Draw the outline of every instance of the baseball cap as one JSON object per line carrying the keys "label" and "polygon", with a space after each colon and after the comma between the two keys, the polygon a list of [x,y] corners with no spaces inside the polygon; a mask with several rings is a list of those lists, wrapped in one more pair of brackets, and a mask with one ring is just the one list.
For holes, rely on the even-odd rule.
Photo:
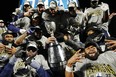
{"label": "baseball cap", "polygon": [[4,22],[1,18],[0,20],[0,23]]}
{"label": "baseball cap", "polygon": [[34,19],[40,16],[39,15],[38,13],[35,13],[32,15],[32,19]]}
{"label": "baseball cap", "polygon": [[51,0],[50,5],[49,7],[53,9],[56,9],[57,5],[58,4],[54,1],[52,1]]}
{"label": "baseball cap", "polygon": [[43,5],[45,4],[41,1],[39,1],[37,5],[37,6],[39,5]]}
{"label": "baseball cap", "polygon": [[100,52],[101,50],[101,49],[99,45],[93,40],[89,39],[90,40],[86,40],[85,44],[85,48],[86,48],[92,45],[96,47]]}
{"label": "baseball cap", "polygon": [[27,47],[28,48],[29,47],[33,47],[37,49],[37,46],[35,42],[30,42]]}
{"label": "baseball cap", "polygon": [[38,50],[37,46],[35,42],[30,42],[27,46],[27,51],[33,50],[32,51],[34,52]]}
{"label": "baseball cap", "polygon": [[77,5],[75,1],[71,1],[70,3],[69,1],[68,7],[75,7],[73,8],[78,7],[79,7],[78,3]]}
{"label": "baseball cap", "polygon": [[70,2],[68,6],[69,7],[75,7],[75,6],[74,2]]}
{"label": "baseball cap", "polygon": [[60,5],[62,6],[58,6],[60,7],[58,8],[60,11],[64,11],[64,9],[65,11],[64,6]]}
{"label": "baseball cap", "polygon": [[27,1],[23,4],[25,5],[29,5],[31,4]]}
{"label": "baseball cap", "polygon": [[17,33],[12,32],[12,31],[9,30],[7,31],[6,32],[2,34],[3,39],[5,35],[10,34],[14,36],[12,37],[17,37]]}

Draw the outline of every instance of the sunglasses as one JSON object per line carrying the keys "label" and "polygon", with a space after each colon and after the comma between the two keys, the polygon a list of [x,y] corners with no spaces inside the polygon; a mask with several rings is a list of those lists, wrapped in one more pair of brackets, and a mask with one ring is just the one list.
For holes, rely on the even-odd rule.
{"label": "sunglasses", "polygon": [[28,53],[31,49],[32,51],[33,52],[37,51],[37,48],[33,47],[28,47],[27,49]]}
{"label": "sunglasses", "polygon": [[69,7],[69,9],[70,11],[74,10],[74,7]]}
{"label": "sunglasses", "polygon": [[36,7],[43,8],[45,6],[42,4],[40,4]]}
{"label": "sunglasses", "polygon": [[29,7],[31,5],[24,5],[25,7]]}
{"label": "sunglasses", "polygon": [[56,9],[50,8],[51,12],[52,11]]}

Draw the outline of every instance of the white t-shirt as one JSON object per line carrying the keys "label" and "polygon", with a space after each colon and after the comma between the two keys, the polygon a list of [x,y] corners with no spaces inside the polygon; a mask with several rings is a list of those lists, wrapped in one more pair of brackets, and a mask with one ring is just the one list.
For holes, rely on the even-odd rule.
{"label": "white t-shirt", "polygon": [[105,52],[99,55],[98,59],[94,61],[87,59],[88,58],[81,60],[84,62],[82,63],[77,62],[75,65],[75,69],[74,67],[75,71],[75,74],[78,75],[80,76],[78,77],[98,77],[96,76],[103,77],[116,77],[116,52],[110,51],[106,51],[108,52]]}
{"label": "white t-shirt", "polygon": [[102,7],[98,7],[94,8],[90,8],[86,9],[84,13],[86,17],[89,24],[92,23],[101,24],[102,22],[102,18],[103,20],[104,11],[100,8]]}
{"label": "white t-shirt", "polygon": [[[19,76],[23,77],[25,74],[25,77],[32,77],[31,73],[32,74],[33,73],[34,74],[35,73],[36,75],[36,69],[35,69],[29,65],[25,65],[25,62],[20,58],[19,57],[15,64],[13,69],[14,73],[15,76]],[[32,60],[36,61],[36,62],[42,66],[44,70],[46,70],[50,69],[47,62],[43,56],[44,55],[36,55]],[[22,69],[24,69],[22,70],[21,70],[23,74],[23,75],[16,75],[16,73],[20,71],[17,70]],[[25,70],[29,71],[25,73],[24,71]],[[24,72],[24,73],[23,73],[23,72]]]}

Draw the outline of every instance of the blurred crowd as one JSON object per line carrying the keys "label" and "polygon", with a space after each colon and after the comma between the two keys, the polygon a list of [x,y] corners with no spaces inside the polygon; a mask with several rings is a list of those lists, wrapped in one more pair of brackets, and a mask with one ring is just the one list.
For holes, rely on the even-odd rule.
{"label": "blurred crowd", "polygon": [[14,12],[12,12],[12,20],[9,24],[5,24],[4,20],[0,19],[0,77],[116,77],[116,38],[112,36],[111,35],[109,31],[109,25],[113,22],[111,22],[116,13],[110,13],[110,9],[108,4],[103,2],[100,3],[99,0],[90,0],[90,7],[83,9],[73,1],[69,2],[68,7],[69,8],[65,10],[63,6],[58,6],[57,2],[53,0],[51,0],[49,6],[45,7],[43,2],[39,1],[36,8],[32,8],[30,2],[26,1],[23,6],[23,7],[22,11],[20,8],[16,8]]}

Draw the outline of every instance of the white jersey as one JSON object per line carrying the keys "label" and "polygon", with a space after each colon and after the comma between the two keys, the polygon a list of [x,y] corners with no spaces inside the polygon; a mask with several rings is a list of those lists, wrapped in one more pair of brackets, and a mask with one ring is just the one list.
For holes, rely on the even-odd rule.
{"label": "white jersey", "polygon": [[[18,58],[18,59],[15,64],[13,69],[14,69],[13,72],[14,72],[14,75],[15,77],[33,77],[34,75],[36,75],[36,69],[32,68],[30,65],[25,65],[25,62],[21,58]],[[44,70],[47,70],[50,69],[47,62],[43,56],[43,55],[37,55],[32,60],[34,60],[42,66]],[[21,70],[22,69],[22,70]],[[33,75],[33,76],[32,76]]]}
{"label": "white jersey", "polygon": [[75,71],[77,72],[74,72],[78,75],[80,76],[78,77],[98,77],[96,76],[101,77],[116,77],[116,52],[110,51],[106,51],[108,52],[105,52],[99,55],[98,59],[94,61],[90,60],[86,58],[87,59],[83,59],[83,63],[76,62],[78,63],[74,64],[77,65],[75,67]]}
{"label": "white jersey", "polygon": [[84,13],[87,19],[87,21],[89,24],[92,23],[101,24],[102,23],[102,19],[104,14],[104,11],[100,8],[102,7],[91,8],[91,7],[87,9],[86,9]]}

